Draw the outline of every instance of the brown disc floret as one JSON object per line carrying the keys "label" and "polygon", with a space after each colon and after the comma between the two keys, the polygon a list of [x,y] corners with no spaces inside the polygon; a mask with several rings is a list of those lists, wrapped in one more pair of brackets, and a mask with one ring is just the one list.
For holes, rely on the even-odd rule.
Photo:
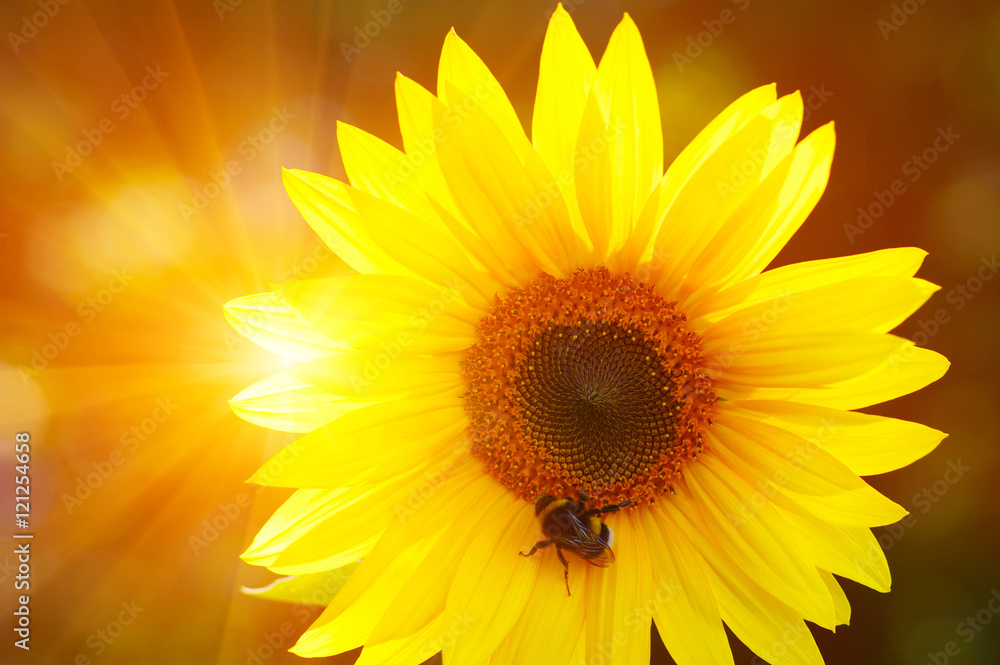
{"label": "brown disc floret", "polygon": [[705,371],[700,337],[685,327],[685,317],[650,285],[628,274],[614,274],[604,268],[579,269],[566,280],[543,274],[528,285],[507,291],[480,322],[479,340],[467,353],[462,363],[468,388],[464,403],[471,422],[472,450],[500,482],[529,501],[546,494],[563,498],[584,490],[600,505],[632,500],[634,505],[646,504],[668,491],[686,462],[702,450],[704,430],[716,399]]}

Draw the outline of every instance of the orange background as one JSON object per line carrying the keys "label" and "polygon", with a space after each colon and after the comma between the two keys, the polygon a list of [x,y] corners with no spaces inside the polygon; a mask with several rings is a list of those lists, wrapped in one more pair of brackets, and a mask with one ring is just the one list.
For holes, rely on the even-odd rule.
{"label": "orange background", "polygon": [[[393,78],[397,69],[433,89],[439,48],[451,26],[488,62],[528,125],[544,29],[555,3],[404,0],[386,25],[371,24],[389,2],[36,0],[0,4],[0,183],[0,297],[4,311],[0,340],[0,488],[0,541],[13,544],[13,438],[21,430],[32,436],[32,649],[28,654],[12,648],[13,545],[0,547],[0,597],[5,624],[0,659],[35,664],[102,663],[253,663],[255,653],[268,663],[292,662],[282,622],[297,636],[313,613],[241,595],[239,586],[265,584],[272,576],[237,560],[250,537],[287,493],[242,484],[266,456],[291,437],[245,424],[231,413],[225,400],[280,367],[282,361],[232,333],[221,312],[224,302],[298,277],[327,275],[339,267],[293,208],[281,187],[280,166],[344,176],[335,141],[335,120],[344,120],[401,146],[394,115]],[[923,664],[953,641],[961,651],[950,663],[1000,662],[1000,619],[966,641],[957,624],[985,608],[999,583],[997,520],[998,348],[1000,280],[976,281],[1000,248],[1000,8],[987,0],[809,3],[754,0],[694,2],[578,0],[567,5],[592,51],[599,55],[624,11],[630,12],[643,34],[659,87],[667,157],[674,155],[724,106],[751,87],[775,81],[781,94],[801,89],[810,108],[805,131],[834,119],[839,143],[829,188],[810,219],[776,264],[913,244],[931,251],[920,275],[944,287],[899,332],[949,356],[954,366],[944,379],[917,394],[871,409],[877,413],[919,420],[952,434],[937,451],[906,469],[872,481],[913,513],[908,525],[879,530],[894,576],[893,593],[884,596],[845,581],[854,619],[835,634],[815,631],[828,663]],[[343,51],[368,24],[372,38],[348,58]],[[655,636],[653,662],[672,662]],[[874,215],[866,229],[857,225],[859,206]],[[737,645],[736,663],[761,662]],[[969,470],[948,475],[949,463]]]}

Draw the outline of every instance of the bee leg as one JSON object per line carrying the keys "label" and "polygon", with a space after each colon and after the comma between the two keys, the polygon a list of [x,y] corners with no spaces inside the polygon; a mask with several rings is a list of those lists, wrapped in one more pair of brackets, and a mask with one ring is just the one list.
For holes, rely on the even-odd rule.
{"label": "bee leg", "polygon": [[562,552],[561,547],[557,544],[556,548],[557,550],[557,555],[564,567],[564,575],[567,591],[567,596],[571,595],[568,580],[568,562]]}
{"label": "bee leg", "polygon": [[550,540],[540,541],[534,545],[528,553],[523,552],[519,552],[520,556],[529,557],[533,555],[540,549],[544,549],[550,546],[554,542]]}
{"label": "bee leg", "polygon": [[627,506],[631,503],[631,500],[627,500],[619,504],[613,504],[607,505],[601,508],[591,509],[582,515],[583,518],[606,513],[614,513]]}

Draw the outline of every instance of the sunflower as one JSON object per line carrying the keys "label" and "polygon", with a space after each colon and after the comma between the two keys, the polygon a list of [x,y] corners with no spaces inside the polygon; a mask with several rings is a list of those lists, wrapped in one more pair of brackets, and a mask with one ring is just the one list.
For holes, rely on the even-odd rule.
{"label": "sunflower", "polygon": [[[918,390],[945,373],[947,360],[888,332],[921,306],[937,287],[913,277],[926,252],[903,247],[764,270],[806,218],[826,186],[835,143],[832,123],[798,140],[804,105],[798,92],[777,99],[774,85],[751,90],[723,111],[663,170],[661,123],[653,76],[638,30],[626,14],[597,66],[563,7],[553,13],[545,36],[530,142],[497,79],[454,31],[446,36],[435,95],[400,74],[395,87],[404,152],[348,124],[337,128],[348,184],[305,171],[285,171],[286,190],[309,223],[352,271],[348,275],[299,281],[228,303],[227,314],[240,333],[299,362],[233,398],[234,410],[252,422],[303,434],[251,478],[261,484],[298,489],[266,524],[243,559],[307,582],[340,571],[349,576],[291,651],[319,657],[362,647],[360,664],[417,664],[441,650],[445,664],[649,663],[651,622],[679,664],[733,663],[725,627],[771,664],[823,661],[805,620],[832,630],[849,621],[850,607],[835,574],[884,592],[891,584],[886,561],[869,527],[891,524],[907,513],[859,478],[903,467],[933,449],[945,435],[922,425],[853,411]],[[541,526],[555,511],[564,531]]]}

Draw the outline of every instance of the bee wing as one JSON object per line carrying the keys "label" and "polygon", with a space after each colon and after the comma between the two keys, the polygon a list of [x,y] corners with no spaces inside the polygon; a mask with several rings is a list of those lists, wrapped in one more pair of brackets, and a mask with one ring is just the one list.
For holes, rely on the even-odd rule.
{"label": "bee wing", "polygon": [[613,540],[613,534],[610,528],[602,522],[598,522],[599,527],[594,529],[596,536],[596,541],[601,549],[593,557],[588,560],[591,564],[600,567],[606,567],[615,561],[615,556],[611,547]]}
{"label": "bee wing", "polygon": [[605,546],[599,555],[591,559],[587,559],[588,563],[600,567],[607,567],[615,561],[615,555],[610,547]]}
{"label": "bee wing", "polygon": [[564,541],[575,550],[580,548],[587,550],[598,543],[596,534],[588,528],[586,524],[574,517],[563,524],[562,540]]}
{"label": "bee wing", "polygon": [[601,538],[582,521],[575,520],[566,530],[561,539],[567,548],[589,563],[596,566],[605,567],[614,561],[614,555]]}

